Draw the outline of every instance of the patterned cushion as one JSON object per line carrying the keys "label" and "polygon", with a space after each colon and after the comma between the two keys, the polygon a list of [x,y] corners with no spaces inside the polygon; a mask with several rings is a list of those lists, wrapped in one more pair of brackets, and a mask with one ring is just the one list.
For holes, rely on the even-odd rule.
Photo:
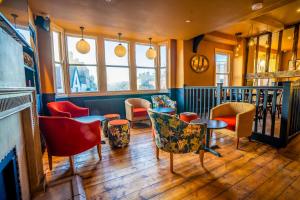
{"label": "patterned cushion", "polygon": [[147,116],[148,115],[147,110],[146,108],[133,108],[133,113],[134,117],[140,117]]}
{"label": "patterned cushion", "polygon": [[174,114],[173,116],[166,114],[154,112],[153,110],[148,110],[149,115],[156,133],[155,136],[155,141],[158,148],[163,150],[167,152],[178,153],[187,153],[200,150],[202,147],[202,141],[204,137],[206,130],[206,124],[189,124],[184,122],[179,119]]}

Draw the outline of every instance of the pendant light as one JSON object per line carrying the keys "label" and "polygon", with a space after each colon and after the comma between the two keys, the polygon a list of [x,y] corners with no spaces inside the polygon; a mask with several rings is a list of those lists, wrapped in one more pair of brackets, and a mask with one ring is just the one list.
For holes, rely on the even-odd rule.
{"label": "pendant light", "polygon": [[120,40],[122,33],[118,33],[118,36],[119,44],[115,47],[114,52],[117,57],[124,57],[126,54],[126,48],[122,45]]}
{"label": "pendant light", "polygon": [[153,49],[152,44],[152,38],[149,38],[149,42],[150,46],[146,53],[146,57],[151,60],[155,59],[157,54],[155,49]]}
{"label": "pendant light", "polygon": [[86,54],[90,51],[90,46],[88,42],[83,39],[83,33],[84,27],[80,27],[81,31],[81,36],[82,36],[80,40],[77,42],[76,47],[76,48],[79,53]]}

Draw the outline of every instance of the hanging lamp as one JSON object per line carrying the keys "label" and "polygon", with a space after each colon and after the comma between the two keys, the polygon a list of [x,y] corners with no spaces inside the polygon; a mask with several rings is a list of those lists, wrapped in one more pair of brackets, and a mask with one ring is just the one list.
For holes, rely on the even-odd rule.
{"label": "hanging lamp", "polygon": [[146,57],[151,60],[155,59],[157,54],[156,51],[152,46],[152,38],[149,38],[149,42],[150,46],[146,53]]}
{"label": "hanging lamp", "polygon": [[122,45],[120,40],[122,33],[118,33],[118,36],[119,44],[115,47],[114,52],[117,57],[124,57],[126,54],[126,48]]}
{"label": "hanging lamp", "polygon": [[80,40],[76,43],[76,48],[79,53],[86,54],[90,51],[90,47],[89,43],[85,40],[84,41],[83,34],[84,27],[80,27],[81,31],[81,36],[82,36]]}

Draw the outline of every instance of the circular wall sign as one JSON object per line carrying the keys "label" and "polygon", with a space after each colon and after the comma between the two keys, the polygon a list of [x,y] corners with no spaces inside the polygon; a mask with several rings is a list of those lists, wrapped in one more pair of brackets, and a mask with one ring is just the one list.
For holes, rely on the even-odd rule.
{"label": "circular wall sign", "polygon": [[192,69],[196,72],[199,73],[206,71],[209,67],[209,62],[207,58],[208,57],[206,57],[202,55],[196,55],[192,57],[191,60],[190,64]]}

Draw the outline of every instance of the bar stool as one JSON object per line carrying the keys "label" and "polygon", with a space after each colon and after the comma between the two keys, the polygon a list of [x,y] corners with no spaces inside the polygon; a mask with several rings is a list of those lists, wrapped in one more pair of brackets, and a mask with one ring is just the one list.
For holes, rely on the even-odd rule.
{"label": "bar stool", "polygon": [[103,132],[106,138],[107,136],[108,138],[108,122],[112,120],[120,119],[120,114],[119,114],[113,113],[115,114],[107,114],[103,116],[107,119],[104,121],[103,128]]}
{"label": "bar stool", "polygon": [[196,113],[192,112],[182,112],[184,113],[180,113],[180,120],[184,121],[188,123],[193,120],[198,118],[198,115]]}
{"label": "bar stool", "polygon": [[117,120],[112,120],[108,122],[108,135],[109,143],[112,148],[122,148],[128,146],[130,139],[130,135],[129,120],[119,119]]}

